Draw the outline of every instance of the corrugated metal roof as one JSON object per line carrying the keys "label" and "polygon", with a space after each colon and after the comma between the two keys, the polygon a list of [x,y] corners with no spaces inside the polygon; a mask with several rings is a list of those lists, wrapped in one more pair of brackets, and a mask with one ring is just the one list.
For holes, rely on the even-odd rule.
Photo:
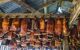
{"label": "corrugated metal roof", "polygon": [[[42,6],[44,2],[42,1],[44,0],[38,0],[40,1],[36,0],[26,0],[26,3],[30,4],[33,8],[38,9],[36,10],[40,9],[41,5],[42,3]],[[64,9],[62,10],[68,12],[68,10],[74,5],[69,1],[63,1],[62,6],[61,4],[61,8]],[[54,3],[48,6],[48,13],[54,12],[57,11],[58,5],[58,1],[55,1]]]}
{"label": "corrugated metal roof", "polygon": [[[22,10],[21,6],[13,2],[6,2],[8,3],[1,4],[0,7],[5,13],[11,13],[14,9],[14,13],[19,12],[17,13],[22,12]],[[18,10],[18,11],[17,12],[17,10]]]}
{"label": "corrugated metal roof", "polygon": [[[0,5],[0,9],[2,9],[2,11],[6,12],[4,13],[9,13],[14,12],[14,13],[18,12],[19,14],[19,12],[22,13],[23,13],[24,9],[25,8],[23,8],[19,5],[17,3],[11,2],[7,2],[7,3]],[[41,11],[39,12],[43,12],[43,9],[44,5],[43,7],[44,3],[43,0],[25,0],[25,4],[26,2],[28,4],[36,10]],[[54,0],[55,1],[52,5],[52,3],[47,7],[48,11],[48,13],[55,13],[58,9],[58,1]],[[62,6],[61,4],[61,9],[66,12],[70,11],[69,10],[73,5],[71,2],[67,1],[63,1]],[[53,0],[49,0],[47,1],[51,1]],[[40,10],[38,9],[43,8]],[[27,9],[27,8],[26,7],[26,9]]]}
{"label": "corrugated metal roof", "polygon": [[26,0],[26,4],[27,3],[34,8],[37,9],[39,8],[42,3],[43,5],[43,0]]}

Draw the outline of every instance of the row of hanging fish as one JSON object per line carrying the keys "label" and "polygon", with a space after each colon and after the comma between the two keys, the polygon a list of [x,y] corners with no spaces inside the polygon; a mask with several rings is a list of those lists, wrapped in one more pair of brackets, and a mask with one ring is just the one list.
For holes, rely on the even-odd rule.
{"label": "row of hanging fish", "polygon": [[[2,42],[2,44],[8,44],[9,45],[10,44],[14,46],[15,48],[18,44],[18,46],[25,46],[26,48],[27,45],[40,47],[41,46],[60,46],[61,44],[61,40],[58,38],[63,38],[64,35],[64,37],[69,36],[68,31],[69,31],[68,28],[68,24],[66,18],[58,18],[54,19],[52,18],[44,19],[43,17],[39,19],[37,18],[29,19],[31,18],[10,18],[12,19],[5,18],[1,18],[0,21],[0,35],[1,39],[4,39],[2,40],[7,42],[5,43],[6,42]],[[72,32],[74,32],[75,35],[76,33],[76,31],[75,31],[70,32],[71,36],[73,33]]]}
{"label": "row of hanging fish", "polygon": [[65,37],[67,34],[68,29],[66,28],[68,28],[67,25],[67,20],[65,19],[60,19],[60,18],[53,20],[55,19],[46,19],[42,18],[38,20],[39,19],[31,19],[33,20],[24,18],[22,19],[15,18],[13,19],[9,19],[5,18],[1,20],[0,21],[1,25],[0,28],[1,26],[0,30],[1,28],[3,33],[11,31],[16,31],[20,32],[20,35],[23,36],[24,36],[27,31],[32,30],[37,30],[35,31],[39,30],[39,32],[45,32],[49,34],[50,33],[54,33],[58,35],[62,34],[62,32]]}
{"label": "row of hanging fish", "polygon": [[12,42],[16,41],[15,44],[16,46],[17,40],[19,44],[20,43],[19,45],[24,44],[22,45],[31,44],[29,45],[34,46],[34,45],[37,46],[35,45],[42,46],[49,46],[49,43],[51,47],[52,43],[55,44],[56,40],[58,42],[56,44],[60,45],[61,41],[60,43],[60,40],[57,39],[55,40],[54,36],[55,38],[54,34],[58,35],[56,37],[61,35],[63,32],[64,34],[63,35],[66,36],[67,34],[67,24],[66,19],[59,19],[61,18],[55,19],[56,20],[49,18],[51,19],[44,19],[43,17],[39,19],[34,18],[32,19],[27,18],[29,19],[25,18],[15,18],[7,19],[9,18],[4,18],[2,19],[1,17],[0,24],[1,24],[0,27],[0,36],[3,40],[5,37],[6,41],[8,41],[7,45],[8,44],[10,44],[11,43],[12,45]]}

